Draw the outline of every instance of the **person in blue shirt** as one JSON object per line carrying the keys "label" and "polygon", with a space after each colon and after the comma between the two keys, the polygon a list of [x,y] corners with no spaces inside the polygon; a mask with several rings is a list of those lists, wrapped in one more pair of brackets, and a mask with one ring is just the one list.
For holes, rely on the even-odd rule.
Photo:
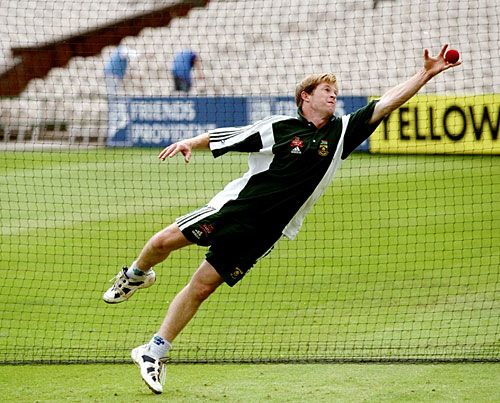
{"label": "person in blue shirt", "polygon": [[135,59],[138,57],[138,53],[134,50],[122,45],[120,45],[111,55],[104,67],[104,73],[109,96],[117,96],[120,92],[122,88],[124,78],[126,77],[130,61]]}
{"label": "person in blue shirt", "polygon": [[171,70],[174,81],[174,87],[176,91],[180,91],[188,93],[191,89],[192,85],[192,71],[194,67],[200,72],[199,74],[200,78],[204,78],[201,72],[201,64],[199,56],[193,51],[189,49],[185,49],[176,53],[173,60]]}
{"label": "person in blue shirt", "polygon": [[126,127],[127,121],[126,108],[126,104],[119,98],[125,95],[123,89],[124,79],[128,76],[129,65],[130,61],[134,60],[139,56],[138,52],[125,46],[121,45],[115,49],[106,62],[104,68],[104,75],[108,96],[108,137],[113,137],[120,130]]}

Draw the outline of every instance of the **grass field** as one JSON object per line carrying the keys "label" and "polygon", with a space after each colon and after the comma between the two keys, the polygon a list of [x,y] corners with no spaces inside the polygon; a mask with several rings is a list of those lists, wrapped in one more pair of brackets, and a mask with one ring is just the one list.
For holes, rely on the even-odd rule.
{"label": "grass field", "polygon": [[500,389],[499,364],[442,364],[438,365],[422,364],[416,365],[394,364],[390,365],[366,364],[279,364],[169,365],[165,392],[161,396],[153,395],[140,379],[137,368],[133,365],[102,365],[89,365],[0,366],[0,388],[4,402],[133,402],[158,401],[181,402],[363,402],[457,402],[488,403],[500,401]]}
{"label": "grass field", "polygon": [[[356,154],[346,162],[337,179],[309,216],[297,241],[281,241],[270,255],[258,263],[241,284],[232,289],[224,287],[211,298],[176,343],[171,359],[178,362],[257,361],[460,360],[500,359],[498,290],[500,277],[500,206],[500,158],[488,156],[385,156]],[[189,277],[204,255],[204,249],[191,247],[174,254],[168,262],[158,267],[159,281],[150,291],[138,293],[131,302],[109,307],[100,300],[109,280],[123,264],[130,263],[151,235],[178,216],[204,204],[222,185],[245,169],[245,156],[235,155],[213,160],[209,154],[199,153],[187,167],[179,158],[160,165],[153,149],[98,149],[81,151],[5,152],[0,159],[0,200],[2,284],[1,292],[0,361],[6,363],[33,362],[126,362],[130,348],[150,338],[160,322],[169,301]]]}

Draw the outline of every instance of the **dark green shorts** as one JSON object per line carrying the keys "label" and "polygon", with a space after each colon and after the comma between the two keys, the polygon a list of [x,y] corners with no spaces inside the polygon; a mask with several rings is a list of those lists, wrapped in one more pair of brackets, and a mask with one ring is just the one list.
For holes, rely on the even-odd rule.
{"label": "dark green shorts", "polygon": [[209,250],[206,254],[206,260],[210,263],[229,286],[234,286],[250,270],[257,260],[269,253],[281,235],[281,231],[269,231],[225,217],[223,213],[215,212],[209,208],[203,207],[175,220],[184,235],[190,241],[201,246],[208,246]]}

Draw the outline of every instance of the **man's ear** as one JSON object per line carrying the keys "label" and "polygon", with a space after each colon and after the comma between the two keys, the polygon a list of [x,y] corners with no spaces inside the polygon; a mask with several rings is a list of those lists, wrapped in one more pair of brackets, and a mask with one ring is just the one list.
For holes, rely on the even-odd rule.
{"label": "man's ear", "polygon": [[310,96],[311,95],[306,92],[307,91],[302,91],[300,95],[303,102],[308,101]]}

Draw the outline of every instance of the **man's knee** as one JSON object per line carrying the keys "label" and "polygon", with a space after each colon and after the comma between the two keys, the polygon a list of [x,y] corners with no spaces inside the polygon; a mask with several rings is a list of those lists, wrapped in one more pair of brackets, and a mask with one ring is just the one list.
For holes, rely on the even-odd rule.
{"label": "man's knee", "polygon": [[172,251],[192,243],[187,240],[179,229],[174,223],[168,227],[157,233],[152,237],[150,241],[150,245],[155,249],[161,253],[169,253]]}
{"label": "man's knee", "polygon": [[209,297],[223,282],[222,278],[216,271],[208,262],[204,261],[200,267],[194,275],[188,285],[192,293],[198,300],[203,301]]}
{"label": "man's knee", "polygon": [[219,284],[211,284],[205,283],[192,279],[189,284],[190,289],[192,294],[197,300],[202,301],[206,300],[217,288]]}

